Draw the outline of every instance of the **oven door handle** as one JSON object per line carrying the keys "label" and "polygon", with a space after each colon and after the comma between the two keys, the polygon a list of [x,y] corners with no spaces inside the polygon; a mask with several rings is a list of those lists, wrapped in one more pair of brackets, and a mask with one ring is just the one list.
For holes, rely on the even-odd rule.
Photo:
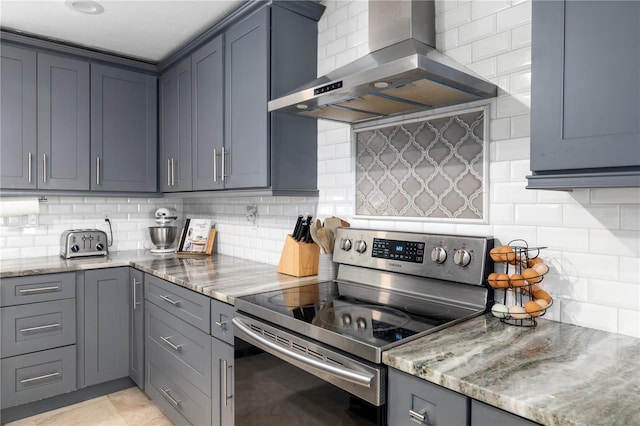
{"label": "oven door handle", "polygon": [[235,333],[255,346],[273,354],[273,352],[286,361],[291,360],[295,360],[307,366],[325,373],[330,374],[339,378],[363,387],[370,388],[375,376],[366,374],[353,370],[329,364],[319,360],[294,351],[269,340],[261,335],[253,331],[243,322],[238,318],[233,318],[232,322],[235,328]]}

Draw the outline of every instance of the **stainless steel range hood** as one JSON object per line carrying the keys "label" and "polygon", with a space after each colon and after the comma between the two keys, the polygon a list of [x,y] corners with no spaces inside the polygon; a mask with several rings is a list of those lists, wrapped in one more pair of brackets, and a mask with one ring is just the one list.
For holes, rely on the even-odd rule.
{"label": "stainless steel range hood", "polygon": [[497,96],[497,87],[468,70],[463,66],[435,49],[435,9],[433,0],[369,0],[369,46],[371,53],[316,80],[291,93],[268,102],[269,111],[284,112],[314,118],[353,123],[473,101]]}

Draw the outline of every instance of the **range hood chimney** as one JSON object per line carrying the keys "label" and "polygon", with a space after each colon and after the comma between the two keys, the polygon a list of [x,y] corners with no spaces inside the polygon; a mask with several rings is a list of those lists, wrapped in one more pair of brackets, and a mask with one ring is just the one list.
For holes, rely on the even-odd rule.
{"label": "range hood chimney", "polygon": [[435,49],[435,9],[434,0],[369,0],[369,47],[372,52],[282,97],[269,101],[268,110],[349,123],[357,123],[380,118],[474,101],[497,96],[497,87],[468,70],[463,66]]}

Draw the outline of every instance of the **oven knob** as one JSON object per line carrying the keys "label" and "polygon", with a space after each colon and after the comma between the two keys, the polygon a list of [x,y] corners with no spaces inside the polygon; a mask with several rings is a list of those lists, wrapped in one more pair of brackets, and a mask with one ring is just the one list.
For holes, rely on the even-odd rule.
{"label": "oven knob", "polygon": [[434,247],[431,254],[431,258],[433,262],[440,264],[444,263],[447,257],[447,253],[446,250],[441,247]]}
{"label": "oven knob", "polygon": [[361,317],[360,317],[356,319],[356,328],[360,330],[364,330],[367,328],[367,324],[365,319]]}
{"label": "oven knob", "polygon": [[104,244],[100,243],[97,243],[95,247],[97,251],[103,251],[104,249]]}
{"label": "oven knob", "polygon": [[346,313],[347,314],[343,314],[341,318],[343,327],[344,326],[348,326],[351,325],[352,321],[352,318],[350,314]]}
{"label": "oven knob", "polygon": [[341,249],[345,251],[349,251],[351,249],[352,245],[351,239],[343,238],[342,237],[340,245]]}
{"label": "oven knob", "polygon": [[73,253],[77,253],[80,249],[79,245],[75,244],[73,244],[70,248],[70,249]]}
{"label": "oven knob", "polygon": [[366,251],[367,245],[365,241],[363,240],[357,240],[355,243],[355,250],[359,253],[363,253]]}
{"label": "oven knob", "polygon": [[466,267],[465,266],[469,265],[469,264],[471,260],[471,255],[466,250],[462,249],[457,249],[454,255],[454,263],[460,266]]}

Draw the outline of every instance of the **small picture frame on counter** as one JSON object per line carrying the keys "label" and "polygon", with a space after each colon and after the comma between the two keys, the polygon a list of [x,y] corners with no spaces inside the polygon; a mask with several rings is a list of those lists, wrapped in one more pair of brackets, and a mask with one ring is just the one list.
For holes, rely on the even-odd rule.
{"label": "small picture frame on counter", "polygon": [[213,246],[215,239],[216,232],[210,219],[195,219],[187,218],[180,236],[176,252],[179,255],[211,255],[213,250]]}

